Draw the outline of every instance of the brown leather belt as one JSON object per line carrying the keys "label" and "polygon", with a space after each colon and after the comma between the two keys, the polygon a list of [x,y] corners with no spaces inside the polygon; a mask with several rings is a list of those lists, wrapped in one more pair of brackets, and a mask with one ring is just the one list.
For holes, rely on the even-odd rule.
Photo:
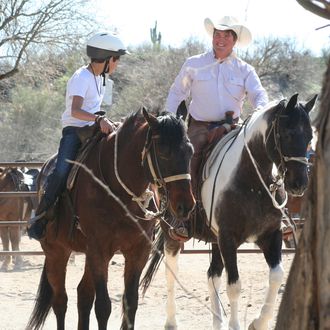
{"label": "brown leather belt", "polygon": [[[193,123],[199,125],[211,125],[218,126],[222,125],[226,123],[226,120],[216,121],[202,121],[196,120],[191,116],[190,115],[189,122],[189,123]],[[232,122],[237,123],[239,119],[238,117],[232,120],[234,121]]]}

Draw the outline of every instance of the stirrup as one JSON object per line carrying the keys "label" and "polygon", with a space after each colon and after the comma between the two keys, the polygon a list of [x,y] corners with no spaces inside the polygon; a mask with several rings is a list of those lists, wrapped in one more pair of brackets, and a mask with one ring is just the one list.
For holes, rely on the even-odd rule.
{"label": "stirrup", "polygon": [[34,239],[38,241],[40,241],[45,237],[47,221],[45,217],[47,211],[43,211],[43,212],[29,220],[27,226],[27,233],[30,239]]}
{"label": "stirrup", "polygon": [[188,230],[184,227],[180,227],[176,228],[171,227],[173,228],[169,228],[168,233],[171,239],[181,242],[187,242],[190,238],[188,234]]}

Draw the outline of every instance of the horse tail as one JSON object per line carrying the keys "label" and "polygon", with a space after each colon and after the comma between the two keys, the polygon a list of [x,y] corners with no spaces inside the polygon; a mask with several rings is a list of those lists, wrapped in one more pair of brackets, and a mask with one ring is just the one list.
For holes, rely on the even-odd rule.
{"label": "horse tail", "polygon": [[32,329],[36,330],[40,329],[43,325],[47,317],[51,307],[51,302],[53,294],[52,289],[49,283],[46,272],[46,268],[44,264],[43,272],[41,276],[36,299],[34,308],[32,313],[28,324],[25,330]]}
{"label": "horse tail", "polygon": [[164,246],[165,238],[163,230],[159,227],[157,232],[156,237],[153,243],[152,248],[151,256],[149,260],[148,267],[140,283],[140,285],[142,288],[142,295],[144,296],[155,275],[159,268],[160,264],[164,257]]}

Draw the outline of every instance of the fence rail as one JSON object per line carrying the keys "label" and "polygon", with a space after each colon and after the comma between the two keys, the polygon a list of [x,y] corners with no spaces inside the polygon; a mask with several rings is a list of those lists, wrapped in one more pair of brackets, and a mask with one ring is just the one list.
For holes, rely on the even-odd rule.
{"label": "fence rail", "polygon": [[[26,168],[35,167],[42,167],[43,162],[0,162],[0,167],[28,167]],[[28,197],[35,196],[38,192],[0,192],[0,198],[6,197],[13,198]],[[9,255],[13,256],[20,255],[44,255],[44,251],[0,251],[0,256],[4,256]],[[211,250],[207,249],[186,249],[182,248],[181,254],[209,254]],[[27,224],[27,221],[0,221],[0,226],[22,226]],[[251,249],[242,248],[237,250],[238,253],[242,253],[246,254],[251,253],[263,253],[260,249],[255,248]],[[283,254],[295,253],[295,248],[287,248],[282,250]]]}
{"label": "fence rail", "polygon": [[0,198],[6,197],[13,198],[13,197],[15,198],[28,197],[32,197],[37,195],[37,192],[33,191],[21,191],[17,192],[0,192]]}
{"label": "fence rail", "polygon": [[41,168],[44,163],[45,162],[37,162],[0,162],[0,166],[3,167],[28,167],[26,168],[34,167]]}

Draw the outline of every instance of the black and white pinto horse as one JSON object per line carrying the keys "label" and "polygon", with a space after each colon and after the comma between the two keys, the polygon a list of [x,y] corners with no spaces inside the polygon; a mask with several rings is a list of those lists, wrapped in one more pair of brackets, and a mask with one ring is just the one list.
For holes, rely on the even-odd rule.
{"label": "black and white pinto horse", "polygon": [[[240,329],[238,314],[238,301],[241,289],[241,284],[237,264],[237,249],[243,242],[254,242],[262,251],[269,268],[269,285],[264,304],[259,315],[251,324],[249,329],[266,330],[272,318],[277,294],[284,275],[281,259],[282,238],[281,223],[282,215],[281,208],[285,205],[288,193],[295,196],[302,195],[308,183],[306,153],[308,145],[312,138],[312,131],[309,114],[314,105],[317,96],[304,104],[296,102],[299,94],[295,94],[286,105],[285,100],[275,104],[270,104],[263,110],[254,113],[242,126],[237,134],[232,136],[216,156],[202,187],[202,201],[209,222],[200,227],[201,219],[197,220],[193,237],[212,243],[212,258],[208,272],[208,282],[213,320],[213,329],[227,329],[236,330]],[[167,298],[167,317],[165,329],[177,329],[175,314],[175,277],[178,270],[178,258],[181,244],[168,237],[168,229],[164,223],[154,244],[164,253],[166,258]],[[227,273],[227,293],[230,304],[230,321],[226,320],[219,300],[220,278],[224,267]],[[154,251],[141,284],[146,290],[159,266],[162,256]],[[277,167],[277,175],[274,174],[273,165]]]}

